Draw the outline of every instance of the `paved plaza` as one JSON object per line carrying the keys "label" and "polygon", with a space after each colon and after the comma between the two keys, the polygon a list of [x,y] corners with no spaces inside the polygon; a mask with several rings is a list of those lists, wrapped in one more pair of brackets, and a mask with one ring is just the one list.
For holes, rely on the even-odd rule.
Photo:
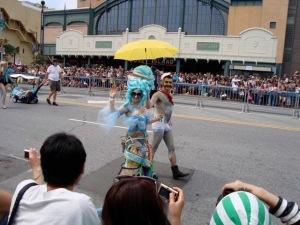
{"label": "paved plaza", "polygon": [[[248,113],[242,113],[238,110],[232,110],[210,107],[199,108],[191,104],[178,104],[180,97],[176,95],[175,100],[176,104],[173,116],[173,123],[176,151],[179,163],[182,170],[191,174],[187,179],[179,181],[171,180],[171,172],[167,156],[167,150],[164,144],[161,144],[155,157],[157,174],[162,181],[168,185],[183,187],[185,195],[185,206],[183,216],[183,225],[201,225],[208,224],[219,192],[224,183],[239,179],[262,186],[289,199],[299,201],[300,185],[299,175],[300,167],[300,157],[299,153],[300,139],[300,120],[286,115],[278,115],[254,112]],[[31,147],[39,148],[47,136],[56,132],[63,131],[75,134],[82,140],[88,154],[84,177],[81,181],[78,190],[92,196],[96,205],[100,208],[106,192],[118,171],[123,160],[120,142],[120,138],[126,132],[120,119],[117,127],[108,133],[99,125],[97,120],[99,109],[107,105],[107,98],[102,95],[89,96],[74,89],[72,93],[66,93],[58,97],[59,107],[49,106],[45,101],[46,91],[43,87],[40,96],[40,103],[36,105],[18,104],[11,103],[7,110],[0,109],[0,187],[12,191],[18,182],[23,179],[31,177],[30,169],[23,157],[23,149]],[[279,220],[274,218],[273,224],[280,224]],[[150,140],[152,136],[150,128]]]}

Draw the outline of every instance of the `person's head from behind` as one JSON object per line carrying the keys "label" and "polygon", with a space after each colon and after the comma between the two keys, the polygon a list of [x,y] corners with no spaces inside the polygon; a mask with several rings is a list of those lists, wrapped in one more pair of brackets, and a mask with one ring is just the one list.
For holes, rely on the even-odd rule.
{"label": "person's head from behind", "polygon": [[82,143],[78,138],[72,135],[64,133],[57,133],[47,138],[43,144],[40,151],[41,157],[41,166],[45,182],[50,185],[56,187],[65,187],[73,185],[77,183],[84,170],[84,164],[86,160],[86,153]]}
{"label": "person's head from behind", "polygon": [[143,224],[152,225],[168,225],[170,224],[164,211],[164,204],[163,202],[157,193],[156,186],[152,180],[141,177],[127,177],[119,181],[112,186],[107,193],[105,198],[102,215],[102,225],[139,225]]}
{"label": "person's head from behind", "polygon": [[218,200],[220,200],[217,205],[213,213],[210,221],[210,225],[237,224],[263,225],[267,225],[271,224],[271,216],[267,208],[263,202],[254,195],[248,192],[242,191],[236,191],[238,192],[233,192],[224,196],[220,196]]}

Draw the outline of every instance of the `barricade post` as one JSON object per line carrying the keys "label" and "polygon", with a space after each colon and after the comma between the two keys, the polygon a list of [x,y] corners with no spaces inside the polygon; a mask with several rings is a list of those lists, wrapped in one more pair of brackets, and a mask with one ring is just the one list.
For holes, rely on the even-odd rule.
{"label": "barricade post", "polygon": [[60,87],[60,94],[65,94],[65,92],[63,88],[62,81],[63,83],[63,79],[64,78],[60,79],[59,83]]}
{"label": "barricade post", "polygon": [[300,116],[299,113],[300,115],[299,108],[300,94],[298,94],[300,93],[296,94],[295,101],[295,106],[293,110],[293,118],[299,119]]}
{"label": "barricade post", "polygon": [[88,92],[89,96],[94,96],[94,93],[92,91],[91,78],[91,76],[89,76],[89,91]]}
{"label": "barricade post", "polygon": [[202,89],[203,87],[200,83],[198,86],[198,94],[197,98],[196,107],[200,108],[200,109],[204,108],[203,104],[203,100],[201,96],[201,94],[203,90]]}
{"label": "barricade post", "polygon": [[247,93],[246,95],[246,90],[244,90],[244,101],[242,107],[242,112],[250,113],[249,112],[249,108],[248,97],[250,93],[250,91],[248,88]]}

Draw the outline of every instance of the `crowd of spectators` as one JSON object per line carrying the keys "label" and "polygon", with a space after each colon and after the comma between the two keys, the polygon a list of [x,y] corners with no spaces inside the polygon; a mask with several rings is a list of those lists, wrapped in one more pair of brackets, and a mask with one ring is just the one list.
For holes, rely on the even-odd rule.
{"label": "crowd of spectators", "polygon": [[[174,89],[174,94],[199,95],[216,98],[223,100],[229,100],[245,102],[260,105],[265,105],[287,107],[294,107],[299,101],[300,83],[300,75],[297,70],[294,74],[290,75],[279,76],[275,75],[271,76],[262,76],[255,74],[249,76],[239,75],[231,75],[227,76],[222,74],[204,73],[189,73],[183,72],[179,73],[173,73]],[[84,88],[93,87],[101,87],[110,88],[111,83],[116,83],[125,85],[127,76],[131,70],[125,70],[121,66],[115,67],[100,65],[94,65],[88,68],[72,66],[63,68],[63,75],[62,86]],[[28,73],[43,77],[45,77],[47,65],[34,65],[29,67],[23,66],[19,66],[15,68],[16,72]],[[155,70],[158,77],[163,71]]]}

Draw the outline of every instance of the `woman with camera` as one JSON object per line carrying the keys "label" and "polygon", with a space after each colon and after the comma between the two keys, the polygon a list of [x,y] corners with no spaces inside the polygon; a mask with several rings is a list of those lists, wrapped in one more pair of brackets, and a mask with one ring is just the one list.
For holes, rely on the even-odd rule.
{"label": "woman with camera", "polygon": [[156,180],[149,177],[143,177],[121,176],[117,178],[117,182],[112,185],[106,195],[103,207],[102,216],[102,225],[139,225],[143,224],[152,225],[181,225],[181,216],[184,203],[184,198],[183,191],[179,188],[174,187],[175,192],[170,191],[168,196],[169,200],[163,201],[163,198],[159,194],[159,186]]}

